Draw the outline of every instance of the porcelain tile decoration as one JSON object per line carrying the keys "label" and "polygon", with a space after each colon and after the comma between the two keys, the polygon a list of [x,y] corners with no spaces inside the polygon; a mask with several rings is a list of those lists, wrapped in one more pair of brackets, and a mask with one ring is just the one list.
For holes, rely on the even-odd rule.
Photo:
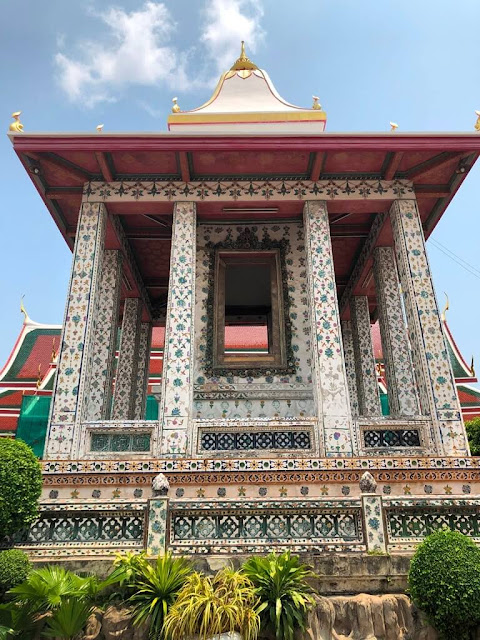
{"label": "porcelain tile decoration", "polygon": [[147,397],[148,377],[148,370],[150,362],[150,352],[152,328],[151,323],[141,323],[138,352],[138,361],[135,398],[133,419],[138,420],[143,420],[145,416],[146,401]]}
{"label": "porcelain tile decoration", "polygon": [[194,345],[193,341],[194,329],[196,236],[196,204],[191,202],[177,202],[174,207],[166,327],[165,333],[164,364],[161,401],[159,418],[162,431],[161,450],[162,454],[185,455],[189,444],[189,430],[191,426],[193,398],[193,359]]}
{"label": "porcelain tile decoration", "polygon": [[352,323],[352,330],[355,359],[357,384],[360,414],[364,416],[376,416],[381,415],[381,409],[378,384],[378,380],[372,342],[370,316],[368,298],[364,296],[353,296],[350,301],[350,308]]}
{"label": "porcelain tile decoration", "polygon": [[140,335],[142,307],[140,298],[127,298],[125,301],[119,351],[119,357],[115,381],[112,415],[112,420],[129,420],[134,417],[135,397],[137,379],[138,357],[138,351]]}
{"label": "porcelain tile decoration", "polygon": [[347,378],[351,408],[353,416],[359,415],[359,408],[356,376],[355,363],[355,358],[351,321],[342,321],[341,325],[342,329],[342,334],[345,362],[345,366]]}
{"label": "porcelain tile decoration", "polygon": [[83,420],[88,421],[107,419],[110,411],[112,396],[113,369],[117,337],[121,279],[122,271],[122,257],[119,251],[107,250],[104,254],[102,267],[100,301],[96,318],[96,326],[93,344],[94,358],[93,356],[91,373],[89,377],[89,387],[84,407],[84,415]]}
{"label": "porcelain tile decoration", "polygon": [[414,365],[417,373],[422,411],[431,415],[434,422],[433,440],[439,451],[447,455],[465,455],[469,451],[451,366],[449,359],[426,252],[423,231],[416,201],[412,200],[398,201],[393,202],[390,212],[398,267],[404,298]]}
{"label": "porcelain tile decoration", "polygon": [[374,251],[374,272],[383,352],[388,390],[389,408],[393,415],[415,416],[420,414],[418,397],[407,332],[401,300],[401,296],[396,263],[392,247],[377,247]]}
{"label": "porcelain tile decoration", "polygon": [[99,307],[100,277],[102,266],[106,218],[106,210],[104,204],[91,202],[82,204],[73,256],[73,261],[56,377],[46,445],[46,457],[67,458],[75,456],[78,437],[75,426],[79,407],[82,403],[85,388],[93,357],[92,346],[98,307]]}
{"label": "porcelain tile decoration", "polygon": [[307,265],[307,279],[309,292],[310,316],[312,336],[311,343],[317,411],[319,423],[319,436],[323,442],[324,451],[327,456],[348,456],[353,454],[354,448],[351,413],[348,394],[348,386],[345,368],[331,242],[327,207],[325,202],[306,202],[304,206],[304,217]]}

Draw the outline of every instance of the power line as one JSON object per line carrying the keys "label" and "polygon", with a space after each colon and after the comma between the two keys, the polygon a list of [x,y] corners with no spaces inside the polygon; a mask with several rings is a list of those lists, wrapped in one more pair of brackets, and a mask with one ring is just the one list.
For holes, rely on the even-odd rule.
{"label": "power line", "polygon": [[480,275],[480,269],[477,268],[473,265],[456,254],[450,249],[437,240],[431,238],[431,242],[439,248],[441,247],[457,259],[468,267],[475,271]]}
{"label": "power line", "polygon": [[470,266],[468,263],[462,264],[455,254],[451,255],[445,250],[440,246],[432,240],[432,244],[440,251],[445,255],[455,262],[465,270],[475,277],[480,280],[480,272],[473,267],[470,268]]}

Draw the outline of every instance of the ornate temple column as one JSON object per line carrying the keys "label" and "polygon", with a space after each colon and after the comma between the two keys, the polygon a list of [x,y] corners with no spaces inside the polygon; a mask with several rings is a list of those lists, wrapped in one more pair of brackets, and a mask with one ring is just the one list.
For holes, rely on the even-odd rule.
{"label": "ornate temple column", "polygon": [[174,204],[168,297],[166,322],[161,401],[159,415],[159,426],[161,430],[161,441],[156,443],[162,454],[186,454],[189,446],[193,400],[193,351],[195,284],[196,232],[196,204],[192,202],[179,202]]}
{"label": "ornate temple column", "polygon": [[138,298],[127,298],[125,301],[122,326],[118,361],[116,374],[112,413],[112,420],[133,420],[134,416],[138,362],[138,349],[139,345],[142,307],[142,301]]}
{"label": "ornate temple column", "polygon": [[378,379],[372,341],[370,317],[368,298],[364,296],[353,296],[350,300],[350,308],[355,359],[356,375],[360,416],[378,416],[382,415],[378,384]]}
{"label": "ornate temple column", "polygon": [[73,256],[73,260],[60,348],[60,352],[52,398],[50,417],[45,449],[45,458],[70,459],[75,456],[80,434],[80,407],[83,402],[85,390],[88,386],[88,375],[91,369],[93,357],[93,340],[101,287],[100,277],[102,266],[107,212],[103,203],[83,203],[80,210]]}
{"label": "ornate temple column", "polygon": [[327,206],[325,201],[306,201],[304,207],[304,221],[307,262],[307,276],[311,313],[311,335],[314,387],[318,418],[318,437],[324,454],[328,456],[349,456],[355,451],[351,415],[340,324]]}
{"label": "ornate temple column", "polygon": [[148,376],[150,360],[150,354],[152,327],[151,323],[141,323],[138,351],[138,360],[136,384],[135,402],[133,416],[133,420],[144,420],[145,416],[148,382]]}
{"label": "ornate temple column", "polygon": [[113,369],[116,347],[122,271],[122,254],[116,250],[106,250],[104,256],[101,273],[100,298],[100,303],[97,311],[96,324],[93,342],[93,356],[88,391],[85,395],[85,400],[83,404],[83,421],[98,421],[108,419],[111,407]]}
{"label": "ornate temple column", "polygon": [[392,415],[399,416],[418,416],[420,412],[418,396],[403,310],[397,268],[392,247],[377,247],[374,251],[374,272],[383,355],[387,380],[389,407]]}
{"label": "ornate temple column", "polygon": [[433,437],[436,444],[438,454],[453,455],[464,455],[469,453],[469,449],[452,371],[442,327],[439,311],[435,295],[427,256],[422,225],[416,200],[398,200],[393,203],[390,211],[399,276],[402,287],[413,359],[420,395],[420,404],[424,413],[431,415],[433,424]]}
{"label": "ornate temple column", "polygon": [[342,334],[345,363],[351,410],[353,416],[359,415],[359,410],[357,384],[356,378],[355,359],[351,321],[342,321],[341,325],[342,329]]}

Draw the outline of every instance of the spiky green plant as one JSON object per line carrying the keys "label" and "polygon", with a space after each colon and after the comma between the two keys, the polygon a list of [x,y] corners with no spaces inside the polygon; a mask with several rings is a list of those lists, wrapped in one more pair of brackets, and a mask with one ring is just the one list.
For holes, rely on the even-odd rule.
{"label": "spiky green plant", "polygon": [[277,640],[293,640],[296,627],[305,630],[308,609],[314,602],[312,595],[314,591],[307,581],[315,576],[308,566],[300,562],[298,556],[293,556],[288,551],[279,555],[272,553],[265,557],[253,556],[244,563],[242,570],[255,586],[261,604],[260,608],[262,627],[267,630],[272,630]]}
{"label": "spiky green plant", "polygon": [[60,607],[53,611],[51,617],[47,618],[46,627],[41,634],[47,637],[60,638],[68,640],[72,639],[80,633],[86,624],[89,617],[93,610],[93,606],[84,600],[72,598],[67,598],[62,603]]}
{"label": "spiky green plant", "polygon": [[163,630],[165,638],[172,640],[183,640],[195,637],[204,640],[229,632],[239,632],[244,640],[256,640],[260,629],[260,618],[257,610],[258,602],[253,583],[242,573],[227,567],[220,571],[213,577],[205,576],[197,572],[193,573],[188,579],[166,617]]}
{"label": "spiky green plant", "polygon": [[[149,637],[153,640],[160,639],[164,620],[169,608],[173,603],[192,570],[191,564],[186,558],[180,557],[174,558],[170,552],[158,558],[152,565],[147,557],[143,554],[134,560],[131,558],[124,564],[128,566],[129,576],[127,586],[131,594],[128,600],[133,606],[134,610],[133,625],[144,625],[149,619]],[[123,564],[119,559],[117,563],[117,568]]]}

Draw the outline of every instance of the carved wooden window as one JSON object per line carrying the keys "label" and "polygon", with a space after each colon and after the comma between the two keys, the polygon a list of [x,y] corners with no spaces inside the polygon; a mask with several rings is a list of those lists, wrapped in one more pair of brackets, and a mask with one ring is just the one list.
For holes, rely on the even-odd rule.
{"label": "carved wooden window", "polygon": [[270,250],[254,251],[245,250],[217,251],[215,257],[214,286],[214,305],[213,368],[232,371],[244,367],[265,370],[278,369],[287,366],[287,352],[285,336],[283,290],[279,248]]}

